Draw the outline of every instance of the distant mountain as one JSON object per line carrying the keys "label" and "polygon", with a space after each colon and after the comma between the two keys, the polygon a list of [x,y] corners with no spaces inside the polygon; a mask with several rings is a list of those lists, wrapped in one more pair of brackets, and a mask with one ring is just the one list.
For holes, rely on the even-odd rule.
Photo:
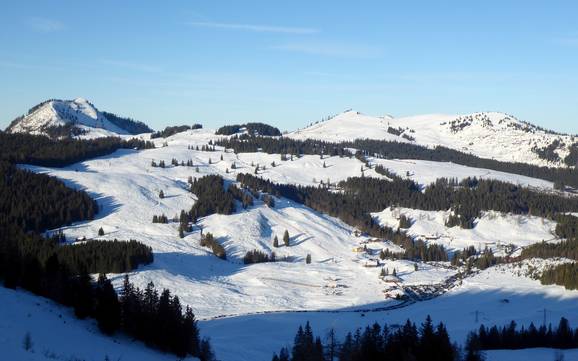
{"label": "distant mountain", "polygon": [[11,133],[26,133],[47,135],[53,138],[76,136],[91,138],[108,136],[149,133],[154,131],[142,122],[118,116],[112,113],[99,111],[94,105],[87,100],[82,98],[71,100],[61,100],[53,99],[45,101],[31,108],[28,113],[13,120],[5,131]]}
{"label": "distant mountain", "polygon": [[308,127],[291,133],[287,136],[296,139],[317,139],[329,141],[344,141],[358,139],[375,139],[413,143],[431,147],[442,146],[473,154],[479,157],[511,162],[520,162],[544,166],[575,166],[578,152],[578,137],[574,135],[560,134],[517,119],[511,115],[495,112],[484,112],[465,115],[443,115],[439,114],[394,118],[390,116],[378,117],[365,115],[355,111],[347,111],[326,120],[319,122]]}

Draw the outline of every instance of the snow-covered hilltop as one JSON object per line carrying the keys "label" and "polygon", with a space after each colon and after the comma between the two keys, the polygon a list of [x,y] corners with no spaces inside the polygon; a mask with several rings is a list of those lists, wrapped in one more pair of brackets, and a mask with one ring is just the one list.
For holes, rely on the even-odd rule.
{"label": "snow-covered hilltop", "polygon": [[372,139],[405,142],[433,147],[442,146],[485,158],[511,162],[519,162],[547,166],[566,166],[565,159],[578,141],[578,137],[556,133],[519,120],[507,114],[495,112],[485,112],[466,115],[449,115],[435,114],[396,118],[388,116],[376,117],[365,115],[355,111],[347,111],[324,121],[313,125],[307,128],[290,133],[288,136],[295,139],[317,139],[337,142],[358,139]]}
{"label": "snow-covered hilltop", "polygon": [[54,99],[43,102],[31,108],[26,115],[16,118],[5,131],[12,133],[25,133],[47,135],[51,137],[74,136],[80,136],[87,138],[143,133],[153,131],[143,123],[126,118],[122,118],[110,113],[99,111],[94,105],[84,98],[79,98],[72,100],[58,100]]}

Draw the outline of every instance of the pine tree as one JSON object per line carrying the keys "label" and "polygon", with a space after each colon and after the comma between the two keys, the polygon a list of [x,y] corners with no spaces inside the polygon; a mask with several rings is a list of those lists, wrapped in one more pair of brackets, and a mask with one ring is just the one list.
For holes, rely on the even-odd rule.
{"label": "pine tree", "polygon": [[104,236],[104,231],[102,227],[100,227],[98,231],[98,236]]}
{"label": "pine tree", "polygon": [[97,321],[99,329],[106,334],[111,334],[119,329],[121,320],[121,309],[116,292],[109,279],[107,279],[105,274],[101,273],[98,278],[96,290],[96,298],[95,317]]}
{"label": "pine tree", "polygon": [[159,194],[159,198],[162,199],[164,199],[165,195],[163,191],[164,190],[160,190]]}
{"label": "pine tree", "polygon": [[311,262],[311,254],[307,254],[306,259],[306,264],[310,264]]}
{"label": "pine tree", "polygon": [[279,245],[278,237],[275,235],[273,243],[273,245],[276,249],[277,247],[278,249]]}
{"label": "pine tree", "polygon": [[26,332],[26,333],[23,340],[23,349],[26,351],[31,351],[33,347],[33,343],[30,332]]}
{"label": "pine tree", "polygon": [[283,237],[283,241],[285,246],[288,247],[290,243],[290,239],[289,235],[288,230],[285,230]]}
{"label": "pine tree", "polygon": [[93,308],[93,291],[90,276],[86,270],[87,269],[83,269],[80,274],[75,285],[74,290],[75,291],[73,303],[75,314],[78,319],[83,319],[91,315]]}

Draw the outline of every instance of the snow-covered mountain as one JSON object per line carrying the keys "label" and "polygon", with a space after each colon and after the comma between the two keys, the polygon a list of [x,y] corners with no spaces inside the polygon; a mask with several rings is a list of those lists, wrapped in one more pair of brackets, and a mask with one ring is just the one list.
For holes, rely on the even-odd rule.
{"label": "snow-covered mountain", "polygon": [[72,100],[58,100],[54,99],[43,102],[31,108],[26,115],[16,118],[5,131],[12,133],[26,133],[47,135],[52,137],[73,136],[80,136],[84,138],[91,138],[132,134],[153,131],[143,123],[126,118],[119,117],[113,114],[99,111],[94,105],[84,98],[79,98]]}
{"label": "snow-covered mountain", "polygon": [[[334,327],[342,338],[343,332],[377,322],[403,323],[408,317],[420,322],[428,314],[447,323],[452,338],[463,344],[468,332],[480,326],[474,320],[477,311],[485,324],[505,325],[513,319],[524,325],[542,322],[544,307],[550,312],[548,321],[555,322],[563,315],[575,325],[578,319],[574,311],[578,293],[559,286],[546,286],[527,275],[530,269],[542,269],[563,261],[537,260],[485,270],[451,286],[443,294],[428,302],[402,302],[392,298],[400,289],[419,290],[440,287],[460,270],[447,262],[443,264],[384,259],[377,268],[372,264],[382,250],[400,251],[399,246],[357,233],[354,228],[337,219],[284,198],[276,198],[273,208],[256,199],[254,205],[230,215],[214,214],[198,220],[203,230],[212,233],[227,251],[227,261],[217,258],[201,245],[198,228],[181,238],[178,232],[178,222],[151,223],[152,216],[162,214],[178,217],[179,211],[191,208],[197,199],[187,188],[187,178],[215,174],[222,176],[227,184],[235,184],[238,173],[253,173],[256,165],[260,166],[259,177],[285,184],[314,185],[322,181],[335,182],[360,175],[361,161],[354,157],[308,155],[282,160],[280,154],[231,152],[219,147],[212,151],[203,151],[202,146],[219,138],[210,130],[196,129],[153,140],[158,147],[142,151],[120,150],[110,155],[62,168],[22,166],[32,171],[56,176],[70,186],[84,189],[98,201],[100,211],[98,219],[60,228],[69,240],[97,237],[100,227],[106,233],[101,239],[136,239],[151,247],[155,255],[154,263],[131,272],[131,280],[142,289],[151,281],[158,287],[172,290],[184,304],[192,305],[204,335],[210,336],[218,356],[222,360],[268,360],[271,354],[292,339],[298,326],[309,320],[319,333]],[[446,226],[449,211],[427,211],[397,207],[372,214],[379,223],[396,228],[401,214],[415,221],[407,231],[413,236],[443,245],[452,252],[469,246],[490,248],[498,255],[504,255],[509,246],[515,251],[541,241],[559,242],[554,233],[556,222],[538,217],[487,211],[480,216],[474,230]],[[394,173],[425,185],[441,177],[498,179],[550,192],[554,184],[543,180],[490,170],[432,161],[370,159],[372,165],[382,165]],[[285,261],[244,265],[242,258],[250,250],[274,253]],[[152,160],[191,160],[196,168],[182,166],[152,167]],[[385,283],[379,276],[382,268],[395,269],[399,277],[398,285]],[[286,231],[290,234],[290,246],[275,247],[272,239]],[[16,353],[26,329],[21,327],[17,335],[9,338],[9,346]],[[45,333],[31,330],[39,348],[47,343]],[[51,350],[66,355],[77,351],[56,343]],[[494,356],[488,352],[488,360],[510,360],[513,354]],[[544,349],[541,355],[531,359],[549,360],[553,351]],[[118,289],[123,275],[108,275]],[[387,125],[391,119],[364,117],[370,127],[375,118]],[[368,177],[386,178],[368,168],[363,175]],[[304,262],[308,254],[312,257],[311,265]],[[162,200],[157,195],[160,190],[166,195]],[[569,359],[578,351],[567,353]],[[121,341],[118,350],[126,348]]]}
{"label": "snow-covered mountain", "polygon": [[347,111],[329,119],[291,133],[287,136],[296,139],[318,139],[337,142],[364,138],[414,143],[431,147],[442,146],[473,154],[479,157],[511,162],[521,162],[538,165],[555,166],[565,166],[564,159],[570,153],[570,148],[578,142],[578,136],[559,134],[519,120],[512,116],[497,112],[485,112],[466,115],[451,115],[435,114],[396,118],[390,116],[376,117],[365,115],[355,111]]}

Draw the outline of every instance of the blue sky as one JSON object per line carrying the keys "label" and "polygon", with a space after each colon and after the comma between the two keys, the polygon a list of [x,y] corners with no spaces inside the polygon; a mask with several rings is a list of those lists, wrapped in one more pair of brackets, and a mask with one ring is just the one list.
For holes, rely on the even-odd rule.
{"label": "blue sky", "polygon": [[82,95],[101,109],[143,120],[156,129],[167,125],[200,122],[208,128],[234,122],[263,121],[291,130],[348,108],[375,115],[387,113],[397,116],[431,113],[464,113],[493,110],[502,111],[555,130],[578,133],[578,3],[574,1],[398,1],[204,1],[35,1],[21,0],[3,3],[0,13],[0,124],[2,128],[33,105],[48,98],[72,99]]}

